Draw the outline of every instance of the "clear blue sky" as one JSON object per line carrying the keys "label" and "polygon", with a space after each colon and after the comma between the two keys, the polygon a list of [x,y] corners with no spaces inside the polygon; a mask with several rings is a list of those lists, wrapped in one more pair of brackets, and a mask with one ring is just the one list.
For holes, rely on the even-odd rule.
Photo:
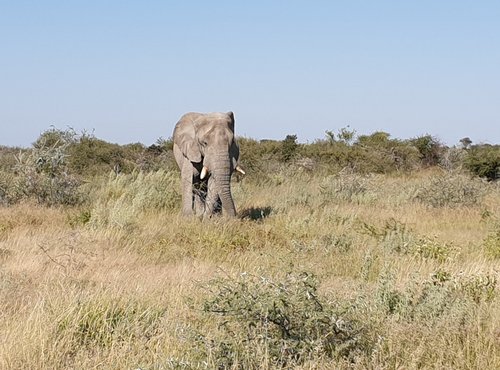
{"label": "clear blue sky", "polygon": [[500,143],[500,1],[423,0],[265,1],[91,1],[8,1],[0,0],[0,144],[28,146],[48,127],[94,130],[96,136],[112,142],[153,144],[159,137],[169,137],[178,118],[187,111],[235,111],[237,134],[258,139],[267,138],[282,139],[288,134],[297,134],[301,143],[324,137],[325,130],[337,130],[348,125],[362,135],[382,130],[400,139],[430,133],[451,146],[466,135],[476,142]]}

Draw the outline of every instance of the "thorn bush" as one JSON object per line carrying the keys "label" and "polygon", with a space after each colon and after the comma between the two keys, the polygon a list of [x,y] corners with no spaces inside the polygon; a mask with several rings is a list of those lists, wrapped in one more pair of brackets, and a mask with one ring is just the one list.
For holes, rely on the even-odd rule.
{"label": "thorn bush", "polygon": [[265,361],[271,368],[290,368],[315,359],[351,355],[362,348],[363,333],[358,324],[344,317],[344,313],[334,305],[322,299],[318,293],[318,282],[314,274],[304,273],[288,274],[283,281],[277,281],[261,276],[255,276],[244,273],[235,278],[227,277],[212,280],[206,287],[209,294],[203,305],[203,315],[211,322],[217,323],[220,333],[218,337],[202,335],[198,337],[197,349],[204,352],[206,357],[211,359],[213,368],[226,369],[259,369]]}

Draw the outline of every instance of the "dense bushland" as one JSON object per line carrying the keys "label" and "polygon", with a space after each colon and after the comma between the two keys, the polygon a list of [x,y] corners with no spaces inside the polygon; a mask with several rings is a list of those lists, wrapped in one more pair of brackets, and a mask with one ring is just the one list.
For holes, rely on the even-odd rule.
{"label": "dense bushland", "polygon": [[[343,128],[336,134],[327,130],[325,139],[306,144],[297,143],[297,135],[287,135],[283,141],[240,138],[242,165],[253,174],[248,181],[264,184],[270,181],[280,181],[279,176],[288,176],[288,172],[305,171],[334,175],[346,170],[360,174],[374,174],[407,173],[432,166],[437,166],[447,170],[464,170],[471,174],[491,181],[500,178],[500,146],[484,145],[473,145],[465,141],[459,147],[448,148],[429,135],[407,140],[393,139],[386,132],[376,132],[370,135],[356,135],[355,131]],[[63,204],[72,205],[86,200],[78,192],[81,183],[97,177],[107,176],[109,172],[128,174],[139,171],[150,172],[159,170],[178,171],[173,158],[171,140],[158,139],[157,143],[147,147],[140,143],[124,145],[107,143],[86,132],[79,134],[70,129],[62,130],[51,128],[43,133],[33,144],[32,148],[22,149],[0,147],[0,201],[4,204],[11,204],[25,198],[32,198],[43,204]]]}

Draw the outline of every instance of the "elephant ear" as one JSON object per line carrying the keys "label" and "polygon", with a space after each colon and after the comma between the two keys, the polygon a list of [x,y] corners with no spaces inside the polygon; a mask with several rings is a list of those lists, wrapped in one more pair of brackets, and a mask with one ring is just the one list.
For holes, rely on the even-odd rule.
{"label": "elephant ear", "polygon": [[235,140],[233,140],[230,147],[229,152],[232,163],[233,171],[234,169],[238,165],[239,159],[239,147]]}
{"label": "elephant ear", "polygon": [[234,113],[231,111],[230,111],[226,113],[229,118],[229,119],[228,125],[230,129],[234,134],[234,122],[235,124]]}
{"label": "elephant ear", "polygon": [[179,148],[185,157],[186,157],[192,162],[202,162],[202,155],[200,151],[196,137],[195,128],[192,119],[181,119],[177,124],[174,130],[174,142]]}
{"label": "elephant ear", "polygon": [[[239,158],[239,146],[236,141],[234,137],[229,150],[231,158],[232,158],[235,163],[234,168],[238,162]],[[234,125],[235,123],[234,114],[231,110],[225,114],[229,117],[228,125],[234,136]]]}

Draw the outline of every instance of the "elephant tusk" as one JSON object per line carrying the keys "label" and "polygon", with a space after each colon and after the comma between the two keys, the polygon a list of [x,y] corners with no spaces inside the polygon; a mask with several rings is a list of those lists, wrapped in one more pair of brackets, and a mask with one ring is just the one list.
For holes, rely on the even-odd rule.
{"label": "elephant tusk", "polygon": [[244,175],[246,174],[244,170],[242,169],[240,165],[237,165],[235,169],[237,171]]}
{"label": "elephant tusk", "polygon": [[208,172],[208,168],[205,166],[203,166],[200,176],[200,179],[204,179],[206,176]]}

